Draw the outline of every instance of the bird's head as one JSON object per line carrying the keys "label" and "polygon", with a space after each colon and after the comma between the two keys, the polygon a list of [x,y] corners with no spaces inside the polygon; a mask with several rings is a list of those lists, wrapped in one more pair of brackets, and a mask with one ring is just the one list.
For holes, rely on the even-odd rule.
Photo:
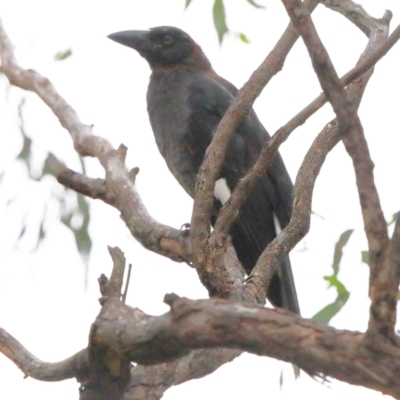
{"label": "bird's head", "polygon": [[140,55],[146,59],[153,70],[166,68],[179,67],[206,69],[211,68],[210,64],[200,47],[187,33],[176,27],[163,26],[156,27],[146,31],[139,30],[123,31],[111,34],[107,37],[116,42],[136,50]]}

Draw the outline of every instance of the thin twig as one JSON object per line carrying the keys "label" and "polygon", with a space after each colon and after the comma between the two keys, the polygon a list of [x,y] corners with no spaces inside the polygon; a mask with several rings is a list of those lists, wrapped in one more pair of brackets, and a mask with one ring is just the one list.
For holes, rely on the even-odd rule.
{"label": "thin twig", "polygon": [[124,292],[122,296],[122,301],[125,305],[126,302],[126,299],[129,287],[130,280],[132,267],[132,264],[129,264],[128,269],[127,278],[126,280]]}

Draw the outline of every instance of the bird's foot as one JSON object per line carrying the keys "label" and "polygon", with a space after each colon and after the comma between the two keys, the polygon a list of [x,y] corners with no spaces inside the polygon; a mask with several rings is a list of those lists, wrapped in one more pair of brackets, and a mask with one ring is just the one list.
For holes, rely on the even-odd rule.
{"label": "bird's foot", "polygon": [[185,223],[181,226],[180,231],[182,236],[185,237],[189,236],[190,234],[190,223]]}
{"label": "bird's foot", "polygon": [[[186,223],[181,226],[180,231],[179,237],[179,241],[184,247],[187,251],[188,254],[192,254],[191,248],[190,231],[190,223]],[[186,261],[186,264],[193,268],[194,268],[194,265],[192,261]]]}

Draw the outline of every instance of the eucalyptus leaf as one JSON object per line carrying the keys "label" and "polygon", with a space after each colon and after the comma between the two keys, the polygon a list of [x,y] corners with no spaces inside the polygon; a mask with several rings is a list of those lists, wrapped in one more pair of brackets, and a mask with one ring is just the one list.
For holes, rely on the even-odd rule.
{"label": "eucalyptus leaf", "polygon": [[247,44],[251,43],[250,42],[246,35],[243,33],[239,33],[239,37],[241,41]]}
{"label": "eucalyptus leaf", "polygon": [[332,267],[334,271],[334,274],[337,275],[339,268],[340,263],[343,255],[343,248],[347,243],[351,236],[354,231],[354,230],[350,229],[342,233],[338,241],[335,246],[333,263]]}
{"label": "eucalyptus leaf", "polygon": [[266,7],[257,3],[253,0],[247,0],[248,3],[255,7],[259,9],[263,9]]}
{"label": "eucalyptus leaf", "polygon": [[369,251],[367,250],[361,252],[361,261],[369,266]]}
{"label": "eucalyptus leaf", "polygon": [[57,158],[53,153],[49,152],[44,164],[42,171],[42,176],[46,175],[47,174],[51,175],[55,177],[65,168],[65,165],[60,161]]}
{"label": "eucalyptus leaf", "polygon": [[311,215],[317,216],[318,217],[322,220],[325,221],[325,218],[320,214],[314,211],[311,211]]}
{"label": "eucalyptus leaf", "polygon": [[47,211],[47,207],[45,207],[40,225],[37,242],[36,245],[36,250],[38,249],[41,243],[44,239],[46,235],[46,232],[44,227],[46,219]]}
{"label": "eucalyptus leaf", "polygon": [[17,156],[17,158],[23,161],[26,165],[28,169],[30,176],[31,174],[31,159],[32,155],[31,151],[32,145],[32,140],[27,134],[25,128],[24,111],[25,101],[24,97],[18,105],[18,110],[19,126],[21,135],[23,139],[23,143],[22,148],[20,152]]}
{"label": "eucalyptus leaf", "polygon": [[341,310],[348,300],[350,295],[350,293],[346,291],[346,292],[337,296],[336,300],[332,303],[326,306],[312,317],[312,320],[326,324],[328,324],[333,317]]}
{"label": "eucalyptus leaf", "polygon": [[213,18],[215,27],[217,31],[219,42],[221,44],[223,40],[224,36],[229,30],[226,23],[225,8],[223,1],[224,0],[215,0],[213,8]]}
{"label": "eucalyptus leaf", "polygon": [[318,322],[328,324],[333,317],[341,310],[348,300],[350,296],[350,293],[345,286],[338,278],[339,269],[343,254],[343,248],[348,242],[354,230],[347,230],[340,235],[339,239],[335,245],[332,268],[333,270],[333,274],[329,276],[324,276],[323,279],[329,284],[328,288],[334,287],[337,292],[337,297],[332,303],[327,305],[314,315],[311,319]]}
{"label": "eucalyptus leaf", "polygon": [[70,57],[73,53],[72,54],[72,49],[67,49],[67,50],[59,52],[58,51],[54,57],[54,59],[57,61],[62,61]]}
{"label": "eucalyptus leaf", "polygon": [[398,213],[396,213],[392,215],[389,221],[387,221],[387,225],[388,227],[395,223],[397,219],[398,215]]}

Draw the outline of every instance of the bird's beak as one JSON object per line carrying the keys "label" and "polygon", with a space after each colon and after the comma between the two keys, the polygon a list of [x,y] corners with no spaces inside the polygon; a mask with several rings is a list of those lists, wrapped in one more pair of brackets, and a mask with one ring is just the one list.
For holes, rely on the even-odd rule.
{"label": "bird's beak", "polygon": [[136,50],[140,53],[147,50],[151,44],[148,35],[150,31],[132,30],[130,31],[123,31],[110,34],[108,38],[116,42]]}

